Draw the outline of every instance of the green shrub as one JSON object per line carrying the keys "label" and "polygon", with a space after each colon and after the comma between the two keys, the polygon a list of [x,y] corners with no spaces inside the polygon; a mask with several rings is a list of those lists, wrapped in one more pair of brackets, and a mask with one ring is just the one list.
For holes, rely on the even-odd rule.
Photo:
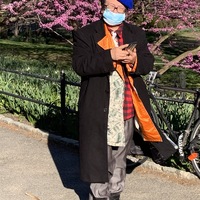
{"label": "green shrub", "polygon": [[[59,82],[54,82],[25,76],[21,74],[17,74],[8,72],[0,71],[0,91],[3,91],[40,101],[53,105],[49,107],[35,103],[10,96],[2,94],[0,96],[0,110],[3,112],[8,111],[6,112],[14,113],[25,116],[29,121],[37,127],[48,130],[55,131],[64,132],[68,135],[70,131],[72,135],[71,138],[75,134],[72,129],[75,129],[71,126],[70,128],[68,125],[77,122],[77,118],[76,114],[67,114],[63,117],[60,113],[60,110],[52,108],[55,106],[61,106],[60,90],[60,86]],[[36,74],[51,78],[55,80],[60,80],[60,72],[53,63],[47,62],[42,62],[35,60],[29,60],[31,61],[24,60],[19,57],[0,57],[0,68],[14,70],[18,72],[25,72],[29,74]],[[76,111],[78,110],[77,106],[78,102],[79,87],[76,86],[66,85],[66,108],[72,110]],[[66,80],[71,82],[75,82],[79,83],[80,79],[71,69],[66,72]],[[67,126],[67,131],[68,133],[64,130],[63,126]]]}
{"label": "green shrub", "polygon": [[163,112],[165,116],[169,122],[171,126],[171,127],[174,131],[178,131],[183,130],[186,128],[186,124],[187,125],[190,118],[193,107],[193,105],[190,105],[182,103],[175,102],[163,101],[159,101],[160,107],[161,107]]}

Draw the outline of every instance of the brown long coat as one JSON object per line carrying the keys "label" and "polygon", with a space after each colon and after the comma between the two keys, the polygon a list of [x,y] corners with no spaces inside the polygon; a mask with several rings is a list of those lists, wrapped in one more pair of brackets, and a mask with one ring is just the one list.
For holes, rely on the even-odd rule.
{"label": "brown long coat", "polygon": [[[104,24],[102,20],[100,20],[73,32],[74,45],[73,54],[73,68],[77,74],[81,76],[81,89],[79,99],[79,122],[80,160],[81,180],[89,182],[104,182],[108,181],[108,177],[107,170],[108,172],[107,153],[107,126],[108,118],[109,96],[109,74],[114,71],[113,62],[110,54],[110,50],[104,50],[97,44],[105,35],[104,28]],[[147,48],[147,43],[144,31],[136,26],[128,24],[124,22],[123,31],[123,36],[124,44],[136,41],[137,43],[137,58],[138,60],[136,72],[133,76],[134,81],[134,85],[147,111],[150,113],[150,106],[147,91],[144,83],[140,75],[144,75],[149,73],[153,67],[154,58]]]}

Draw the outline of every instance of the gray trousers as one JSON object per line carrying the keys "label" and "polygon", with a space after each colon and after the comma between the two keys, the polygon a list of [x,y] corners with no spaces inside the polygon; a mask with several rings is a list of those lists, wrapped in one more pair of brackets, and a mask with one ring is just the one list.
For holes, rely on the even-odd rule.
{"label": "gray trousers", "polygon": [[113,147],[108,145],[108,170],[109,182],[103,183],[91,183],[90,185],[91,193],[93,193],[89,195],[89,200],[93,200],[94,196],[96,198],[101,198],[108,199],[111,192],[112,193],[119,193],[119,194],[123,191],[125,182],[126,172],[126,157],[128,153],[131,143],[134,129],[133,118],[129,119],[124,122],[125,129],[125,146],[123,147]]}

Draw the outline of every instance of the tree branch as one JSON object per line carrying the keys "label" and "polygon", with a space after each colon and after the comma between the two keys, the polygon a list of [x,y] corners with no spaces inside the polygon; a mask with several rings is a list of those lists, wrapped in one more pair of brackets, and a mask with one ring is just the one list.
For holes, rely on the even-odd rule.
{"label": "tree branch", "polygon": [[195,49],[188,51],[185,52],[180,55],[169,62],[162,68],[157,72],[161,75],[164,73],[174,65],[174,64],[179,62],[185,58],[190,54],[194,55],[193,56],[198,54],[198,53],[200,50],[200,46]]}
{"label": "tree branch", "polygon": [[[69,40],[63,37],[62,35],[55,31],[51,28],[48,28],[47,26],[47,28],[57,35],[63,39],[71,45],[73,46],[73,43]],[[41,25],[42,23],[42,22],[38,14],[37,16],[40,23]]]}
{"label": "tree branch", "polygon": [[154,53],[159,46],[167,39],[176,33],[178,30],[175,30],[166,35],[161,37],[153,46],[151,50],[151,53]]}

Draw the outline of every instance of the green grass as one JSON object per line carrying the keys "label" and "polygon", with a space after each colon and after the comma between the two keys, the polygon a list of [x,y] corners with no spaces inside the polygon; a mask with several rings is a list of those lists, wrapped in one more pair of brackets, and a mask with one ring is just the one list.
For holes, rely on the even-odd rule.
{"label": "green grass", "polygon": [[32,49],[47,49],[48,46],[48,50],[49,49],[59,50],[68,49],[72,47],[68,45],[68,47],[63,45],[64,44],[60,45],[58,43],[58,45],[56,44],[54,45],[50,44],[52,45],[42,44],[36,44],[25,42],[18,42],[10,40],[0,39],[0,44],[3,45],[10,45],[10,46],[12,45],[16,47],[17,48],[21,47],[19,48],[23,49],[23,48],[27,49],[25,48]]}
{"label": "green grass", "polygon": [[65,44],[67,45],[53,45],[39,44],[35,44],[23,42],[18,42],[7,40],[1,40],[0,38],[0,48],[1,56],[6,56],[4,57],[11,56],[17,58],[15,59],[19,58],[22,60],[30,61],[31,60],[36,60],[44,63],[52,63],[57,66],[58,69],[68,69],[71,64],[72,50],[72,46]]}

